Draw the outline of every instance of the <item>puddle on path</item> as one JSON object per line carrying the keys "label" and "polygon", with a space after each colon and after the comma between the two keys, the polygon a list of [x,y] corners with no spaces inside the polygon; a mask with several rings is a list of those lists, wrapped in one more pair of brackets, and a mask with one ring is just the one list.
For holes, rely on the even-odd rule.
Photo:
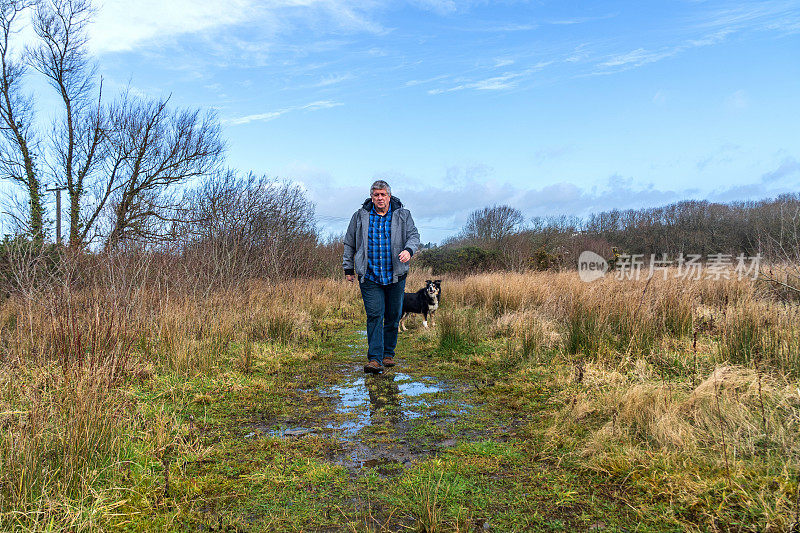
{"label": "puddle on path", "polygon": [[316,391],[303,391],[326,398],[331,408],[315,421],[297,421],[297,426],[286,421],[270,428],[260,428],[263,433],[282,438],[301,438],[312,433],[332,437],[338,443],[328,460],[346,467],[353,473],[363,468],[374,468],[382,475],[392,475],[413,462],[444,448],[456,445],[457,441],[449,432],[435,428],[450,426],[473,411],[472,406],[454,397],[457,391],[447,383],[428,377],[415,378],[405,373],[390,371],[377,375],[364,375],[361,363],[341,368],[347,377],[339,383]]}
{"label": "puddle on path", "polygon": [[442,387],[428,377],[419,382],[404,373],[387,372],[379,375],[363,375],[354,377],[341,384],[323,390],[321,394],[338,398],[334,418],[324,427],[339,431],[343,439],[353,439],[359,431],[373,424],[397,423],[419,418],[447,401],[437,397],[442,391]]}
{"label": "puddle on path", "polygon": [[437,441],[426,438],[427,432],[418,430],[429,423],[442,424],[453,422],[470,411],[472,407],[454,399],[452,387],[433,378],[424,377],[416,379],[404,373],[391,371],[378,375],[365,375],[355,372],[343,382],[325,389],[320,392],[334,400],[335,410],[324,427],[339,438],[342,450],[332,459],[336,463],[345,466],[352,471],[363,468],[375,468],[381,475],[391,475],[420,458],[431,454],[444,447],[455,446],[455,438],[447,438]]}

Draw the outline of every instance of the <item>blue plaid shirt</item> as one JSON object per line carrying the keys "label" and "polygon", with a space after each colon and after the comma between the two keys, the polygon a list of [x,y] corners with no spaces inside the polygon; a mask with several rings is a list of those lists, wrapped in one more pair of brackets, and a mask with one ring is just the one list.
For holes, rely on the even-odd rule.
{"label": "blue plaid shirt", "polygon": [[370,214],[368,233],[368,245],[367,249],[368,263],[365,278],[381,285],[391,284],[393,275],[391,244],[391,227],[392,211],[390,206],[386,215],[381,216],[376,211],[373,204]]}

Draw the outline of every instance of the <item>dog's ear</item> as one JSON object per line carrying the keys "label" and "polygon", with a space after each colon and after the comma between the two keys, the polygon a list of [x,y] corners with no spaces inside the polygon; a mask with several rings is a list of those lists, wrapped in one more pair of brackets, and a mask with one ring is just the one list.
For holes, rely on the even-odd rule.
{"label": "dog's ear", "polygon": [[433,281],[429,279],[424,283],[429,284]]}
{"label": "dog's ear", "polygon": [[433,283],[438,286],[439,285],[440,285],[442,280],[440,279],[438,280],[434,280]]}

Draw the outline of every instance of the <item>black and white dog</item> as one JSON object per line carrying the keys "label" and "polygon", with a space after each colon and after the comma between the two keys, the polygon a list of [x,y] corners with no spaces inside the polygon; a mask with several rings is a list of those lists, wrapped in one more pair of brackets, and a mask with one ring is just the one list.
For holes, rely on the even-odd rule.
{"label": "black and white dog", "polygon": [[426,286],[414,293],[405,293],[403,300],[402,314],[399,325],[399,331],[404,331],[407,329],[404,322],[409,314],[416,313],[423,315],[423,327],[428,327],[427,319],[430,314],[431,325],[435,325],[434,320],[435,313],[441,302],[441,280],[426,280]]}

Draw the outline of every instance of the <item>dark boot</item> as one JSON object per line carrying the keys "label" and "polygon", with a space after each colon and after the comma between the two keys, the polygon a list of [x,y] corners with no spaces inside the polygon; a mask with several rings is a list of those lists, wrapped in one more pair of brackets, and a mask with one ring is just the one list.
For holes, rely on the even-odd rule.
{"label": "dark boot", "polygon": [[367,365],[364,366],[364,372],[369,373],[378,374],[382,372],[381,365],[375,360],[370,360]]}

